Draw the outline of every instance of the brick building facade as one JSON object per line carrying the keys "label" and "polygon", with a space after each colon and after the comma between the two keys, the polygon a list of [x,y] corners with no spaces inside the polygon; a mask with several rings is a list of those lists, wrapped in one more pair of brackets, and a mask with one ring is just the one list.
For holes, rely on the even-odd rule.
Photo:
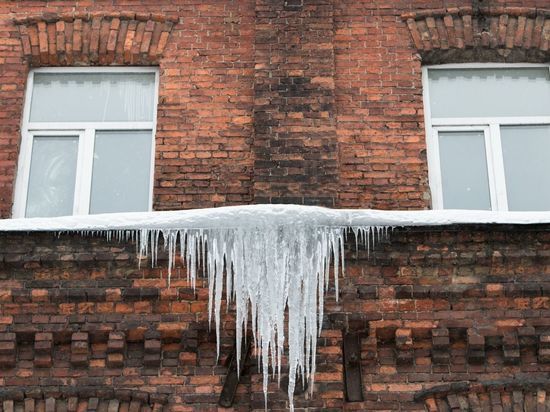
{"label": "brick building facade", "polygon": [[[548,63],[550,54],[550,4],[547,0],[401,1],[368,0],[86,1],[4,1],[0,5],[0,217],[11,218],[20,146],[24,102],[29,70],[41,67],[152,66],[160,68],[154,154],[153,210],[169,210],[256,203],[293,203],[341,208],[430,209],[432,202],[429,184],[422,79],[422,65],[463,62]],[[348,263],[338,302],[330,291],[318,351],[318,367],[313,395],[296,394],[295,407],[316,410],[550,410],[550,281],[550,238],[547,225],[471,225],[397,230],[369,256],[348,246]],[[168,287],[165,262],[161,259],[157,268],[138,267],[134,245],[74,235],[8,233],[0,236],[0,399],[3,410],[175,410],[215,410],[228,372],[228,361],[234,342],[234,317],[230,311],[223,320],[222,359],[216,364],[215,336],[207,330],[207,288],[190,289],[183,269],[176,271]],[[254,356],[248,357],[232,407],[237,410],[264,409],[262,381]],[[343,354],[344,336],[359,337],[363,399],[346,399]],[[287,394],[273,381],[269,387],[269,410],[288,408]]]}

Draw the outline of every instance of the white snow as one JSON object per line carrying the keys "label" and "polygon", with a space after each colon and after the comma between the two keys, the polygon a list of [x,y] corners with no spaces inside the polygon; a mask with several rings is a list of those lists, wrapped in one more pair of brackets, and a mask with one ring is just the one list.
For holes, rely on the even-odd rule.
{"label": "white snow", "polygon": [[[154,266],[159,243],[168,250],[169,270],[174,266],[178,255],[186,262],[189,280],[194,284],[201,267],[209,280],[209,315],[214,318],[219,347],[220,320],[222,293],[225,285],[227,304],[234,303],[236,312],[236,347],[239,352],[250,321],[254,341],[263,371],[266,400],[270,365],[274,374],[280,377],[284,343],[288,341],[288,357],[289,377],[288,394],[292,411],[296,373],[313,389],[317,337],[321,331],[324,295],[329,283],[329,268],[333,268],[336,290],[339,270],[344,270],[344,237],[348,230],[368,245],[385,235],[389,227],[406,226],[427,226],[457,224],[533,224],[550,223],[550,212],[497,212],[449,210],[441,211],[414,211],[338,210],[307,206],[285,205],[255,205],[180,211],[116,214],[0,220],[0,231],[76,231],[84,234],[102,232],[109,238],[134,239],[138,242],[140,256],[150,255]],[[287,329],[285,325],[285,312],[288,311]]]}
{"label": "white snow", "polygon": [[125,213],[71,216],[48,218],[10,219],[0,220],[0,231],[80,231],[91,230],[95,231],[127,229],[150,229],[233,228],[257,226],[273,226],[303,224],[321,226],[341,226],[345,227],[377,225],[388,226],[425,226],[459,224],[535,224],[550,223],[550,212],[506,212],[454,210],[387,211],[366,209],[333,209],[311,206],[285,205],[250,205],[176,211]]}

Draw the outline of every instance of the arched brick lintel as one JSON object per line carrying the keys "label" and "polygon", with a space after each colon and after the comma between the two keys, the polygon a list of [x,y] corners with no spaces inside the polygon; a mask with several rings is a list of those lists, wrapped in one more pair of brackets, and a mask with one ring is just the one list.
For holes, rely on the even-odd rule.
{"label": "arched brick lintel", "polygon": [[103,14],[93,13],[74,13],[66,15],[46,14],[13,20],[19,29],[22,48],[24,55],[32,67],[57,66],[126,65],[156,65],[161,59],[173,25],[178,22],[178,18],[152,14],[124,13]]}
{"label": "arched brick lintel", "polygon": [[479,61],[526,62],[550,62],[550,9],[542,9],[519,7],[480,8],[462,7],[460,8],[435,9],[403,14],[402,18],[406,23],[414,45],[421,57],[424,64]]}
{"label": "arched brick lintel", "polygon": [[56,385],[52,384],[46,388],[33,386],[21,387],[10,387],[0,389],[0,405],[4,411],[32,410],[39,411],[75,411],[86,410],[91,411],[106,410],[110,412],[135,411],[155,411],[160,412],[168,409],[168,396],[160,393],[150,393],[136,389],[127,388],[113,389],[112,387],[79,385],[71,386],[60,383]]}
{"label": "arched brick lintel", "polygon": [[520,376],[520,377],[504,379],[473,382],[463,381],[448,383],[430,388],[417,393],[414,398],[417,401],[424,401],[425,407],[428,412],[438,412],[454,410],[497,410],[493,408],[504,410],[525,410],[550,411],[550,380],[545,377],[536,377]]}

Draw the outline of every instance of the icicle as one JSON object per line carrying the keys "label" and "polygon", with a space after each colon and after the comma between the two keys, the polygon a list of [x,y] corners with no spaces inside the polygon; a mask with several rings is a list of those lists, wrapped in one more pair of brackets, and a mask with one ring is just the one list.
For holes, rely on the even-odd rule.
{"label": "icicle", "polygon": [[[385,226],[349,226],[271,225],[267,221],[263,226],[255,227],[192,229],[165,228],[161,229],[107,230],[102,233],[108,240],[115,239],[119,241],[131,239],[135,241],[140,263],[143,258],[149,256],[152,266],[157,265],[159,239],[168,255],[168,284],[178,256],[187,268],[187,278],[194,289],[200,267],[208,279],[209,295],[208,309],[209,325],[213,318],[217,339],[217,352],[219,357],[222,292],[226,287],[225,299],[228,305],[234,301],[236,316],[236,346],[238,363],[240,358],[243,339],[247,339],[247,328],[250,320],[255,351],[260,358],[258,364],[263,373],[263,388],[267,410],[267,393],[270,366],[275,377],[280,381],[285,341],[288,341],[288,360],[289,376],[288,393],[291,411],[293,408],[293,396],[297,378],[313,390],[316,361],[317,340],[321,332],[324,313],[324,295],[329,286],[330,273],[333,273],[336,296],[338,298],[338,273],[345,275],[345,236],[349,233],[355,237],[356,251],[362,243],[368,252],[379,239],[387,239],[389,227]],[[285,323],[285,314],[288,310],[288,318]],[[87,231],[88,235],[96,233]]]}

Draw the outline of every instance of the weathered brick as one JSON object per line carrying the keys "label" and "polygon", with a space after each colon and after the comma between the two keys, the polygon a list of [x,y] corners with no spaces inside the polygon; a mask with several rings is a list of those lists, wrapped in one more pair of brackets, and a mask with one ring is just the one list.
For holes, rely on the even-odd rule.
{"label": "weathered brick", "polygon": [[[422,94],[421,65],[461,61],[546,61],[548,18],[541,1],[510,8],[501,1],[476,11],[470,6],[428,2],[310,1],[157,2],[153,5],[131,0],[102,6],[72,2],[0,3],[0,72],[0,217],[11,216],[26,76],[29,66],[159,65],[159,85],[153,201],[155,210],[178,209],[267,202],[291,202],[348,208],[425,209],[430,207]],[[497,380],[505,374],[546,374],[547,342],[539,337],[548,330],[548,237],[545,227],[455,227],[396,230],[389,243],[379,243],[370,255],[348,242],[347,276],[341,279],[341,298],[336,304],[331,288],[326,298],[324,329],[318,343],[318,377],[313,396],[299,401],[299,407],[323,410],[347,409],[422,410],[412,398],[420,389],[459,379],[476,383],[475,392],[447,393],[426,401],[429,410],[444,408],[487,410],[519,405],[520,394],[481,388],[488,375]],[[35,403],[25,409],[44,411],[50,398],[58,409],[160,409],[152,394],[132,399],[135,387],[160,392],[180,408],[215,409],[225,369],[223,361],[233,346],[234,311],[224,312],[219,364],[216,360],[215,338],[207,326],[208,293],[201,282],[192,290],[179,261],[168,288],[163,255],[157,268],[135,264],[134,245],[72,235],[8,234],[0,236],[0,366],[16,369],[1,373],[2,388],[27,387]],[[346,405],[342,389],[341,328],[357,328],[370,334],[361,341],[366,402]],[[245,383],[237,390],[236,409],[264,409],[261,379],[254,366],[246,368]],[[269,387],[268,409],[288,409],[287,395]],[[521,392],[521,408],[547,400],[538,389],[528,395]],[[53,393],[69,381],[87,396]],[[122,397],[99,396],[98,390],[126,389]],[[465,363],[488,358],[486,366]],[[53,338],[32,340],[41,333],[51,334]],[[34,371],[32,361],[49,367]],[[49,395],[35,388],[36,384],[48,387]]]}

